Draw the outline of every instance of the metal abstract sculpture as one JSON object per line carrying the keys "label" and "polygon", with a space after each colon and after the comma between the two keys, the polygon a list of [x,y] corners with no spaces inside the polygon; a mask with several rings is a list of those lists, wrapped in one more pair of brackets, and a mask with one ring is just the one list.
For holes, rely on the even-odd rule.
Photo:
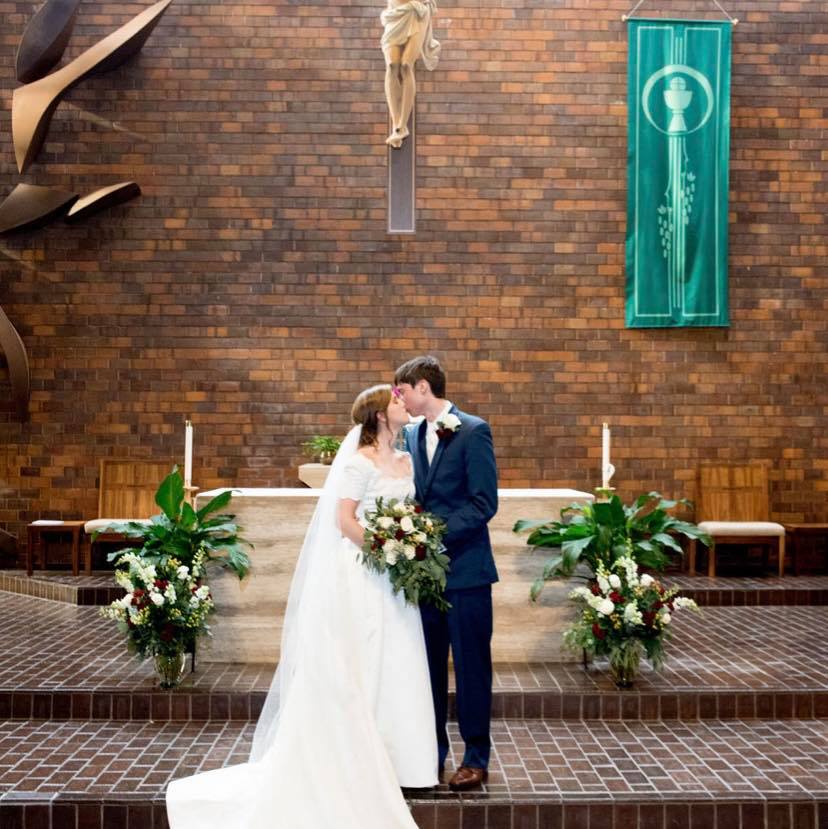
{"label": "metal abstract sculpture", "polygon": [[12,395],[18,413],[22,419],[26,418],[28,411],[28,406],[30,395],[30,376],[28,359],[24,345],[18,333],[1,308],[0,309],[0,348],[5,354],[11,383]]}
{"label": "metal abstract sculpture", "polygon": [[16,78],[23,83],[30,83],[43,77],[59,62],[69,41],[74,25],[80,0],[48,0],[38,10],[27,25],[20,42],[16,58]]}
{"label": "metal abstract sculpture", "polygon": [[78,198],[75,193],[30,184],[18,184],[0,205],[0,234],[32,229],[47,224],[67,209]]}
{"label": "metal abstract sculpture", "polygon": [[38,81],[16,89],[13,94],[12,115],[12,129],[18,168],[22,174],[35,159],[45,140],[52,117],[63,96],[73,87],[92,74],[113,70],[141,49],[172,0],[161,0],[86,51],[60,70]]}
{"label": "metal abstract sculpture", "polygon": [[129,181],[101,188],[77,200],[72,206],[65,218],[66,222],[72,224],[83,220],[110,207],[116,206],[139,196],[141,192],[139,185],[135,182]]}

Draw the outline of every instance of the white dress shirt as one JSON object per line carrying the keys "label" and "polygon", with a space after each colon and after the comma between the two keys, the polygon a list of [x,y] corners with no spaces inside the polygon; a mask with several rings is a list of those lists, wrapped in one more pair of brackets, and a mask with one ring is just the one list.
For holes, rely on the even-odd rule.
{"label": "white dress shirt", "polygon": [[437,433],[437,422],[443,419],[450,411],[453,404],[448,400],[445,406],[435,419],[434,421],[427,421],[426,438],[426,448],[427,458],[430,466],[433,459],[439,440]]}

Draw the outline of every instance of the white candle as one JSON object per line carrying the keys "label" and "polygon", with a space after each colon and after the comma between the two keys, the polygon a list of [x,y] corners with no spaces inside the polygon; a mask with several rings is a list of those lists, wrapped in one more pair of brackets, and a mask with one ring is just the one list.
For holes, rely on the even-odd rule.
{"label": "white candle", "polygon": [[605,421],[602,428],[602,488],[609,488],[610,470],[610,431],[607,423]]}
{"label": "white candle", "polygon": [[185,423],[185,449],[184,472],[184,482],[187,487],[192,486],[193,439],[193,427],[191,421],[187,420]]}

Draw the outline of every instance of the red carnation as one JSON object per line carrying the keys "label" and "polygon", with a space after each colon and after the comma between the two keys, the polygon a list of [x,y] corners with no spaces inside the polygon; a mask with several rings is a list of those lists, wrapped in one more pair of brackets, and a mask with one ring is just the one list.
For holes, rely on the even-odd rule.
{"label": "red carnation", "polygon": [[616,591],[612,591],[609,595],[610,600],[615,604],[619,604],[623,601],[623,597]]}
{"label": "red carnation", "polygon": [[425,545],[418,545],[415,549],[415,556],[416,560],[421,561],[425,559],[427,551]]}
{"label": "red carnation", "polygon": [[593,635],[598,639],[602,640],[606,637],[606,633],[597,622],[592,624],[592,629]]}

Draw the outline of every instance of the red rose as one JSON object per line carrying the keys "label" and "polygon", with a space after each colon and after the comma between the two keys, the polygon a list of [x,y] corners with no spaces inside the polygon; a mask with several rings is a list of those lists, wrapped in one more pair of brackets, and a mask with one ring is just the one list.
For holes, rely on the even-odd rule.
{"label": "red rose", "polygon": [[395,534],[395,539],[399,541],[403,539],[405,536],[404,530],[398,529]]}
{"label": "red rose", "polygon": [[162,592],[165,591],[169,583],[166,579],[156,579],[154,584],[158,590]]}
{"label": "red rose", "polygon": [[660,601],[656,601],[653,605],[653,609],[656,611],[662,608],[664,603]]}
{"label": "red rose", "polygon": [[593,634],[597,639],[602,640],[606,637],[606,633],[600,626],[597,622],[592,624],[592,630]]}
{"label": "red rose", "polygon": [[421,561],[425,559],[427,551],[425,545],[417,545],[415,552],[415,556],[416,560]]}
{"label": "red rose", "polygon": [[590,588],[594,596],[595,595],[601,595],[601,591],[597,583],[593,583]]}
{"label": "red rose", "polygon": [[424,512],[424,508],[420,505],[418,504],[414,506],[414,510],[416,514],[420,514]]}
{"label": "red rose", "polygon": [[609,595],[610,600],[615,604],[621,603],[623,599],[621,595],[616,591],[612,591]]}
{"label": "red rose", "polygon": [[131,603],[133,606],[137,606],[141,603],[141,599],[145,593],[142,589],[138,588],[133,591],[133,597]]}
{"label": "red rose", "polygon": [[656,616],[656,613],[648,611],[642,614],[643,620],[645,626],[652,626]]}

